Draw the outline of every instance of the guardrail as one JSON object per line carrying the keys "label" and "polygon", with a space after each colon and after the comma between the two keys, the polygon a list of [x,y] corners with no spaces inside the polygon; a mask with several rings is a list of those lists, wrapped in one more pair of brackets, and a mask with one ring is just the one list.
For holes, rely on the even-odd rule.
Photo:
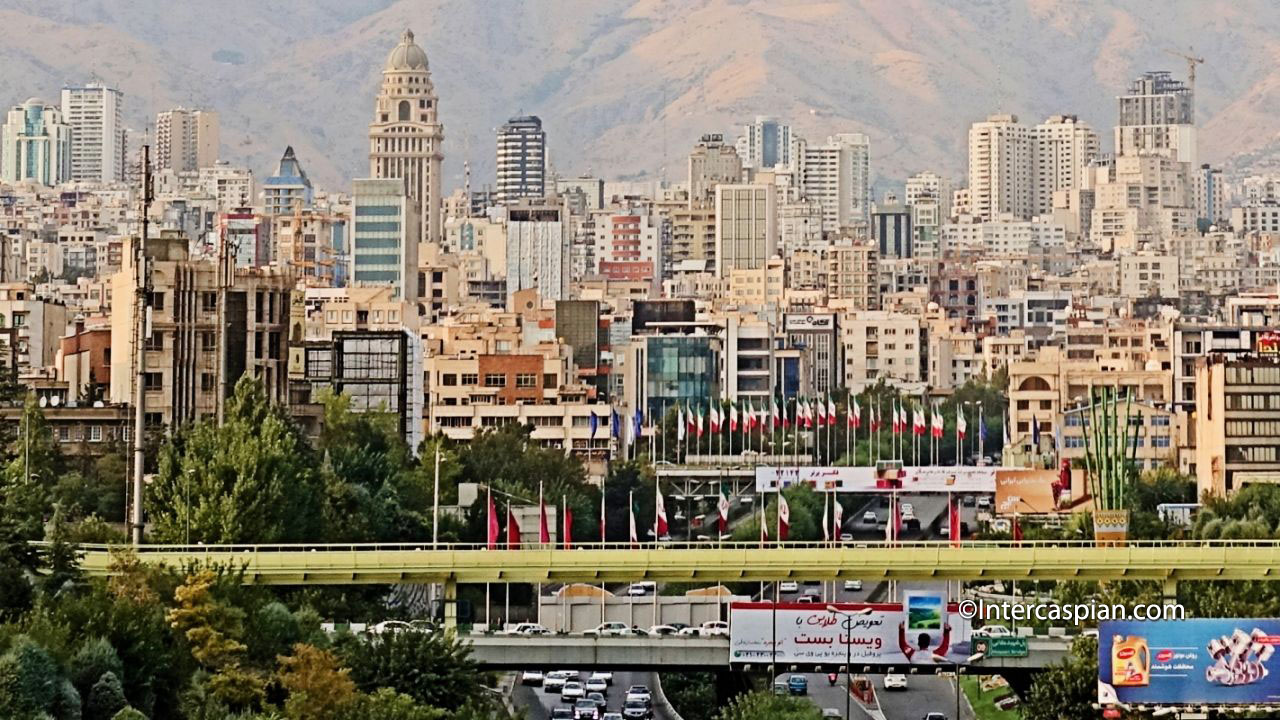
{"label": "guardrail", "polygon": [[[302,544],[163,546],[143,545],[133,549],[143,561],[178,566],[193,562],[221,564],[244,569],[246,582],[280,584],[551,582],[630,582],[634,581],[703,582],[863,579],[1009,579],[1150,579],[1157,580],[1280,579],[1280,540],[1204,540],[1134,541],[1118,546],[1101,547],[1091,541],[971,541],[954,544],[944,541],[760,543],[756,542],[676,541],[660,543],[587,543],[568,550],[549,547],[492,550],[478,543]],[[111,545],[84,545],[82,567],[91,575],[108,575]]]}

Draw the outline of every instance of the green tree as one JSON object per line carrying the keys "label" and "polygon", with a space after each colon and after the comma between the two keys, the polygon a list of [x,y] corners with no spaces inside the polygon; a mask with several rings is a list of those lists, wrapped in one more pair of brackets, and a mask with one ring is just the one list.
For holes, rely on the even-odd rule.
{"label": "green tree", "polygon": [[223,426],[210,419],[182,429],[164,444],[160,454],[159,472],[147,496],[149,513],[155,528],[155,539],[164,542],[185,542],[188,538],[194,543],[292,542],[318,539],[323,532],[322,482],[314,452],[285,409],[270,403],[259,381],[246,377],[240,380],[227,404]]}
{"label": "green tree", "polygon": [[81,695],[68,679],[63,678],[59,684],[57,694],[54,699],[53,716],[59,720],[82,720],[82,699]]}
{"label": "green tree", "polygon": [[0,659],[0,708],[7,708],[18,716],[34,715],[50,710],[54,705],[61,682],[61,675],[56,664],[45,649],[27,637],[19,636],[7,652]]}
{"label": "green tree", "polygon": [[18,425],[17,433],[8,448],[11,459],[0,474],[0,514],[13,521],[22,538],[34,540],[42,539],[44,521],[52,513],[52,495],[50,489],[60,476],[63,466],[61,452],[33,393],[28,393]]}
{"label": "green tree", "polygon": [[148,718],[141,712],[131,707],[125,707],[113,716],[112,716],[111,720],[148,720]]}
{"label": "green tree", "polygon": [[1048,666],[1034,678],[1030,691],[1021,706],[1022,720],[1091,720],[1099,715],[1093,706],[1097,699],[1098,675],[1097,657],[1098,647],[1097,638],[1081,636],[1073,642],[1070,654],[1059,662]]}
{"label": "green tree", "polygon": [[717,703],[714,674],[703,672],[690,672],[688,673],[663,673],[662,678],[662,688],[666,697],[684,720],[713,720]]}
{"label": "green tree", "polygon": [[445,710],[421,705],[408,695],[397,692],[391,688],[383,687],[370,694],[359,696],[353,706],[348,708],[342,720],[364,720],[368,718],[376,718],[380,720],[443,720],[447,715]]}
{"label": "green tree", "polygon": [[110,720],[114,715],[127,706],[122,684],[118,676],[112,672],[106,672],[96,681],[90,690],[85,706],[85,720]]}
{"label": "green tree", "polygon": [[253,708],[264,698],[266,681],[260,673],[244,665],[243,660],[247,648],[241,641],[244,611],[216,600],[211,591],[215,583],[215,573],[206,569],[191,575],[174,593],[176,607],[170,609],[166,616],[171,626],[187,643],[195,660],[210,673],[208,684],[214,697],[233,708]]}
{"label": "green tree", "polygon": [[802,699],[783,696],[777,696],[762,692],[752,692],[737,697],[721,710],[716,720],[821,720],[821,711],[815,706]]}
{"label": "green tree", "polygon": [[470,649],[450,633],[402,632],[370,638],[347,636],[339,640],[336,650],[344,666],[352,669],[351,678],[362,691],[371,692],[381,687],[388,687],[411,697],[419,703],[440,708],[460,708],[469,702],[484,703],[488,700],[482,687],[493,682],[492,675],[481,670],[470,654]]}
{"label": "green tree", "polygon": [[68,664],[68,678],[82,697],[87,697],[94,684],[106,673],[113,673],[117,678],[123,677],[124,671],[123,664],[116,650],[106,638],[99,636],[86,640],[71,658]]}

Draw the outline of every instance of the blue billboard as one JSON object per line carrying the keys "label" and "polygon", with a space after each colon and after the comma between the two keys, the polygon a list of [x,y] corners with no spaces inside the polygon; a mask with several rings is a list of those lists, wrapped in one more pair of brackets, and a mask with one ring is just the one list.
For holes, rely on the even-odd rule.
{"label": "blue billboard", "polygon": [[1272,660],[1280,641],[1280,619],[1267,619],[1198,619],[1174,621],[1113,621],[1101,623],[1099,630],[1099,703],[1201,704],[1280,703],[1280,660]]}

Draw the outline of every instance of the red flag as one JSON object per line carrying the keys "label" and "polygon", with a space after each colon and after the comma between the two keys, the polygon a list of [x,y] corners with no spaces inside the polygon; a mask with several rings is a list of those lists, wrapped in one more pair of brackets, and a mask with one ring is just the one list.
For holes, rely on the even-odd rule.
{"label": "red flag", "polygon": [[949,535],[952,545],[958,547],[960,543],[961,526],[960,519],[959,506],[953,494],[949,494]]}
{"label": "red flag", "polygon": [[567,550],[571,548],[572,542],[571,538],[572,522],[572,513],[565,500],[563,507],[563,520],[562,541],[563,549]]}
{"label": "red flag", "polygon": [[539,526],[539,543],[543,545],[549,545],[551,542],[548,521],[547,509],[543,498],[542,487],[540,482],[539,495],[539,505],[540,509]]}
{"label": "red flag", "polygon": [[778,509],[777,513],[778,521],[778,530],[779,542],[786,542],[789,532],[789,506],[784,496],[779,491],[778,498]]}
{"label": "red flag", "polygon": [[491,550],[496,549],[497,545],[500,528],[496,512],[496,507],[492,495],[492,489],[489,487],[487,507],[487,548]]}
{"label": "red flag", "polygon": [[655,500],[656,520],[655,525],[656,535],[655,540],[660,539],[668,534],[668,523],[664,500],[659,487],[655,495]]}
{"label": "red flag", "polygon": [[1023,535],[1018,518],[1015,514],[1013,525],[1012,534],[1015,543],[1020,544],[1023,539]]}
{"label": "red flag", "polygon": [[520,540],[520,529],[515,516],[508,504],[507,511],[507,550],[513,550],[520,549],[521,545]]}

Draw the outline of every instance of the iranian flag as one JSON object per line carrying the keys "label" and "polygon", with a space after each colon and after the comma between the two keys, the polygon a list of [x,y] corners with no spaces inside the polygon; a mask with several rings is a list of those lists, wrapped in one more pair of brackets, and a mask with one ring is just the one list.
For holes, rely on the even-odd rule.
{"label": "iranian flag", "polygon": [[737,431],[739,428],[739,419],[737,407],[731,399],[730,403],[729,420],[730,431]]}
{"label": "iranian flag", "polygon": [[778,536],[779,542],[783,542],[787,540],[789,529],[789,507],[785,497],[781,492],[778,492]]}
{"label": "iranian flag", "polygon": [[719,433],[720,431],[722,420],[716,404],[712,404],[709,411],[709,420],[710,428],[713,433]]}
{"label": "iranian flag", "polygon": [[826,408],[827,412],[827,424],[834,427],[837,423],[837,417],[836,406],[829,392]]}
{"label": "iranian flag", "polygon": [[862,413],[861,408],[856,398],[854,398],[849,413],[848,424],[856,430],[860,428],[862,424]]}
{"label": "iranian flag", "polygon": [[727,490],[722,482],[720,490],[717,507],[718,511],[718,529],[720,534],[725,534],[728,529],[730,502],[727,494]]}

